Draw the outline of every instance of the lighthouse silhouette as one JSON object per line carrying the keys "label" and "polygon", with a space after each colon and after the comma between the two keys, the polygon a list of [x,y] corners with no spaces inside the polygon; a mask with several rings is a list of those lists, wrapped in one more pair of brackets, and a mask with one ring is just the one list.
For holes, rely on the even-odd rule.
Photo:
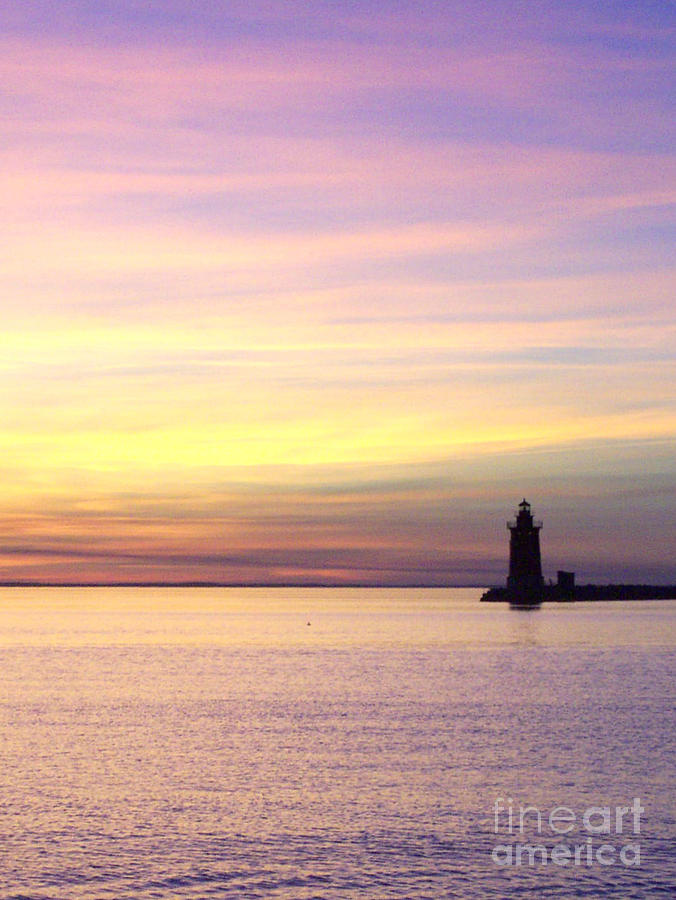
{"label": "lighthouse silhouette", "polygon": [[510,553],[509,572],[507,580],[507,590],[509,601],[516,605],[538,605],[543,600],[543,583],[539,536],[542,523],[534,520],[529,503],[524,498],[519,505],[517,516],[506,524],[510,534]]}

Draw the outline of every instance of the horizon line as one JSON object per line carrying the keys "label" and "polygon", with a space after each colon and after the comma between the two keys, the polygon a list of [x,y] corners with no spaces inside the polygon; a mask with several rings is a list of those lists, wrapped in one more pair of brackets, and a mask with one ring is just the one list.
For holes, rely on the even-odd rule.
{"label": "horizon line", "polygon": [[[502,588],[503,584],[469,583],[390,583],[321,581],[305,582],[253,582],[219,581],[47,581],[29,580],[0,580],[0,588],[118,588],[128,587],[133,588],[317,588],[402,589],[481,589]],[[607,581],[599,583],[580,583],[575,587],[632,587],[670,589],[676,590],[676,585],[665,583]]]}
{"label": "horizon line", "polygon": [[437,582],[431,583],[386,583],[319,581],[306,582],[268,581],[257,582],[241,581],[74,581],[4,580],[0,580],[0,588],[7,587],[196,587],[211,588],[215,587],[258,588],[342,588],[463,588],[480,589],[489,586],[483,583],[475,584],[453,584]]}

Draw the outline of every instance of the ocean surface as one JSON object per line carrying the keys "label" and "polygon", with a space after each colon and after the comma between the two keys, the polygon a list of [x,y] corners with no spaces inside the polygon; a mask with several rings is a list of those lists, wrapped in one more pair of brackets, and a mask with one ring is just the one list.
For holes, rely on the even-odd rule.
{"label": "ocean surface", "polygon": [[23,589],[0,589],[0,897],[4,900],[148,900],[152,898],[374,898],[619,898],[673,898],[675,889],[675,686],[676,602],[551,604],[532,612],[479,602],[480,590],[241,589]]}

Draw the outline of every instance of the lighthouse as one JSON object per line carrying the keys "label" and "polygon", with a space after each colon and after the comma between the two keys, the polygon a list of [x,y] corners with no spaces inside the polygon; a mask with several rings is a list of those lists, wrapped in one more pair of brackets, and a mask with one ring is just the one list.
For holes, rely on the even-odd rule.
{"label": "lighthouse", "polygon": [[519,505],[516,517],[507,523],[510,534],[510,550],[509,573],[507,580],[507,591],[510,602],[517,605],[538,605],[543,599],[543,581],[539,537],[542,523],[534,520],[530,505],[524,498]]}

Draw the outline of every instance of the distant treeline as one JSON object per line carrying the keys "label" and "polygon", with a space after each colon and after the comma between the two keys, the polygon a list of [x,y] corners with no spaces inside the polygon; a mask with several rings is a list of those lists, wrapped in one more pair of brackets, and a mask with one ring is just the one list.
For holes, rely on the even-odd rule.
{"label": "distant treeline", "polygon": [[[574,600],[579,601],[612,601],[635,600],[655,600],[676,599],[676,585],[615,584],[601,585],[587,584],[585,585],[575,585],[571,596],[562,596],[561,591],[557,585],[546,585],[543,590],[542,601],[548,601]],[[485,592],[480,600],[488,602],[509,602],[511,598],[506,588],[500,587],[494,587]]]}
{"label": "distant treeline", "polygon": [[676,599],[676,586],[632,585],[621,584],[617,585],[598,585],[589,584],[585,585],[576,585],[574,589],[574,600],[640,600],[663,599]]}

